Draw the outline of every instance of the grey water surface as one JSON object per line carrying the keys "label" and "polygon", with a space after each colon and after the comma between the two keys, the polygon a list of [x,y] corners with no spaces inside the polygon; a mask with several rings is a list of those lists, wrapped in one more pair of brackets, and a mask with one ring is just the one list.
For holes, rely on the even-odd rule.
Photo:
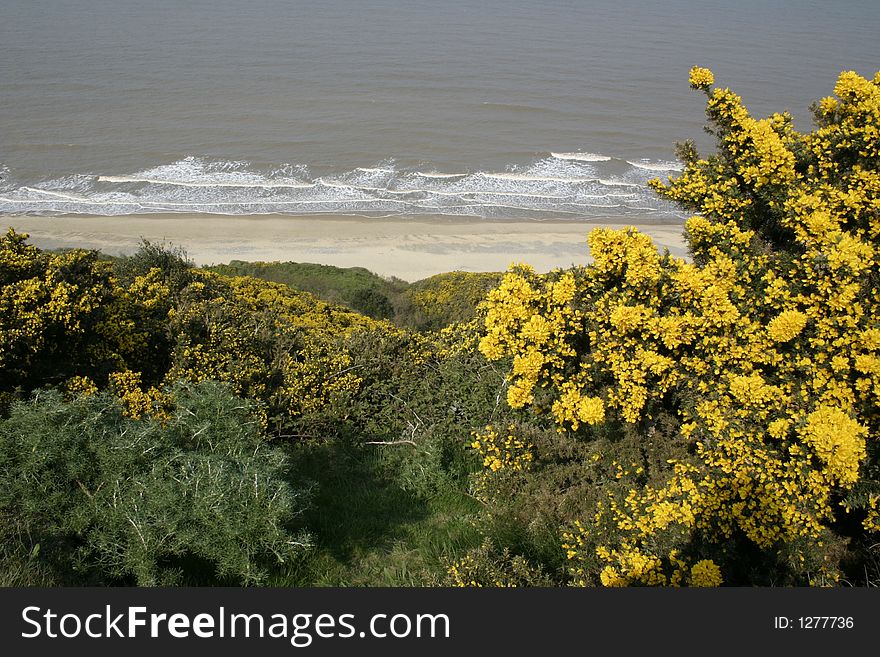
{"label": "grey water surface", "polygon": [[788,108],[801,129],[810,127],[809,103],[831,92],[841,69],[872,76],[880,67],[880,3],[875,0],[660,0],[432,0],[0,0],[0,214],[82,213],[118,215],[151,212],[413,215],[449,215],[479,218],[636,218],[676,222],[681,216],[644,187],[649,178],[675,173],[674,142],[693,137],[707,150],[712,140],[702,132],[704,99],[688,88],[687,73],[693,64],[712,68],[719,83],[738,91],[756,116]]}

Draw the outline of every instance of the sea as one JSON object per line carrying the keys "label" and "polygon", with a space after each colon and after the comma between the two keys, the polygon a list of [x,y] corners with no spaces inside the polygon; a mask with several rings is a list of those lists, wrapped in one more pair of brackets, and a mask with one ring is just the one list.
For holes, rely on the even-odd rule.
{"label": "sea", "polygon": [[873,0],[311,0],[0,0],[0,214],[130,215],[143,213],[333,215],[493,219],[681,222],[682,214],[645,187],[648,179],[676,174],[675,143],[690,138],[707,154],[714,144],[705,130],[704,96],[688,88],[688,71],[694,64],[711,68],[719,84],[738,92],[756,117],[788,109],[800,129],[811,128],[810,103],[832,93],[838,72],[849,69],[870,77],[880,69],[880,2]]}

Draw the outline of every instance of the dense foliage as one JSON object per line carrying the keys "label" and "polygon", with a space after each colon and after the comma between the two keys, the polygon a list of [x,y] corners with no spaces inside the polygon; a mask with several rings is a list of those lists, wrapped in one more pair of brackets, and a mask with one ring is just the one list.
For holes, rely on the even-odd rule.
{"label": "dense foliage", "polygon": [[[540,277],[527,267],[513,268],[488,299],[481,351],[489,358],[513,357],[507,398],[512,408],[529,407],[575,444],[630,430],[668,442],[669,459],[652,462],[648,445],[630,462],[619,461],[615,478],[628,482],[580,509],[563,538],[572,578],[582,584],[826,583],[838,581],[853,550],[868,549],[867,534],[878,530],[877,500],[880,493],[876,438],[880,423],[880,132],[880,75],[871,82],[851,72],[840,75],[833,98],[823,99],[816,108],[817,130],[804,134],[795,131],[787,114],[754,120],[732,91],[715,87],[709,70],[693,69],[691,85],[706,92],[709,123],[717,139],[717,154],[702,159],[690,143],[680,147],[687,168],[667,184],[651,182],[660,194],[697,213],[685,224],[692,260],[660,254],[649,238],[634,230],[594,230],[589,237],[593,265]],[[601,462],[604,448],[591,456]],[[673,425],[658,432],[660,421]]]}
{"label": "dense foliage", "polygon": [[286,262],[274,263],[233,261],[229,264],[212,266],[209,270],[228,276],[247,276],[285,284],[295,289],[308,292],[325,301],[342,305],[375,319],[387,319],[402,327],[421,331],[440,329],[454,323],[466,322],[475,318],[477,306],[491,289],[497,285],[501,277],[501,273],[465,272],[459,271],[436,275],[411,284],[396,278],[385,279],[362,268],[342,268],[326,265]]}
{"label": "dense foliage", "polygon": [[307,487],[296,488],[286,481],[286,455],[263,440],[258,417],[251,412],[252,406],[214,383],[175,387],[169,392],[175,401],[163,419],[127,417],[119,400],[109,393],[96,393],[65,401],[58,391],[41,392],[28,402],[16,402],[0,430],[0,504],[38,546],[60,582],[132,582],[143,585],[199,582],[197,573],[234,583],[262,582],[273,565],[295,559],[309,546],[308,537],[287,528],[304,509]]}
{"label": "dense foliage", "polygon": [[685,171],[653,188],[694,215],[685,224],[691,258],[673,258],[636,230],[595,229],[588,238],[593,264],[541,275],[521,264],[503,274],[447,273],[411,284],[353,270],[289,263],[234,263],[209,270],[195,268],[180,250],[146,242],[134,256],[111,260],[89,251],[44,252],[11,230],[0,240],[0,583],[168,583],[562,585],[875,584],[878,580],[880,375],[880,79],[842,73],[832,97],[816,104],[816,130],[798,133],[785,113],[758,120],[705,69],[693,69],[690,83],[707,94],[707,114],[718,150],[703,158],[689,142],[678,148]]}
{"label": "dense foliage", "polygon": [[[291,457],[291,470],[271,474],[294,491],[312,487],[318,507],[309,511],[307,525],[319,528],[327,540],[362,541],[350,533],[353,527],[391,541],[409,521],[418,521],[425,506],[469,514],[476,506],[465,490],[471,462],[459,424],[488,422],[497,409],[495,396],[504,376],[477,353],[474,322],[429,335],[411,332],[323,301],[285,285],[245,276],[230,277],[195,268],[178,249],[147,242],[133,257],[109,260],[89,251],[45,252],[27,244],[26,236],[9,231],[0,241],[2,332],[0,336],[0,423],[6,452],[16,454],[27,437],[29,421],[45,439],[58,428],[49,421],[84,403],[100,403],[158,437],[172,431],[183,386],[218,381],[245,402],[263,440],[272,440]],[[59,572],[49,542],[81,542],[82,561],[106,560],[94,543],[100,531],[58,524],[60,533],[41,537],[34,525],[50,525],[59,518],[30,516],[9,497],[0,502],[6,522],[1,555],[9,582],[44,582],[46,577],[66,582],[118,581],[131,577],[143,582],[170,581],[174,573],[163,565],[170,557],[155,545],[155,555],[138,554],[141,564]],[[199,578],[224,577],[242,581],[263,581],[266,563],[223,566],[190,543],[169,548],[184,581],[192,580],[195,566],[207,560],[213,565],[198,567]],[[417,571],[400,580],[409,583],[439,581],[460,537],[474,533],[465,520],[459,525],[433,523],[431,555],[413,564]],[[349,581],[338,551],[319,542],[313,565],[276,560],[271,575],[302,583]],[[271,538],[281,526],[280,516],[253,516],[253,533],[241,532],[244,550],[264,554],[261,531]],[[62,477],[41,484],[72,509],[82,501],[83,489]],[[70,409],[53,414],[33,412],[27,422],[16,419],[32,401]],[[117,526],[106,507],[97,507],[89,522],[98,527]],[[238,527],[226,514],[240,514],[231,506],[217,508],[216,524]],[[221,483],[232,496],[241,487],[242,470]],[[103,414],[88,415],[99,431],[111,431]],[[25,464],[12,459],[6,475],[11,481]],[[366,562],[383,547],[358,548]],[[205,540],[224,546],[218,536],[207,531]],[[476,316],[476,300],[462,312]],[[234,432],[229,439],[254,447]],[[319,568],[330,567],[336,575],[314,573]],[[47,389],[64,395],[64,401],[47,395]],[[47,467],[62,468],[60,456]],[[58,455],[71,447],[51,446]]]}
{"label": "dense foliage", "polygon": [[228,264],[212,266],[211,270],[227,276],[248,276],[285,284],[292,288],[308,292],[327,302],[343,305],[375,319],[393,319],[395,315],[394,302],[408,285],[405,281],[393,278],[385,279],[363,268],[342,268],[328,265],[287,262],[246,262],[234,260]]}

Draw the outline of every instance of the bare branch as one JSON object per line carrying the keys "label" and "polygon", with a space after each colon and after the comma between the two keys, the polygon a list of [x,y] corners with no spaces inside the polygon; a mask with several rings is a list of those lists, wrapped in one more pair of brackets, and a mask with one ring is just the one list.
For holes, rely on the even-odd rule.
{"label": "bare branch", "polygon": [[416,446],[416,443],[412,440],[407,440],[403,440],[391,441],[368,441],[363,444],[370,445],[399,445],[406,444]]}

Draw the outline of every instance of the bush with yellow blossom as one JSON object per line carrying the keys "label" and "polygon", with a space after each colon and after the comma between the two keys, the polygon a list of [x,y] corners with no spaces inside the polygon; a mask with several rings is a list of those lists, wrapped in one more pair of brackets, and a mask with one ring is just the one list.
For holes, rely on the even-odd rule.
{"label": "bush with yellow blossom", "polygon": [[539,277],[528,266],[514,266],[487,299],[480,351],[489,359],[513,358],[506,401],[514,408],[530,408],[572,441],[595,440],[597,429],[614,432],[628,426],[648,435],[663,414],[676,417],[675,439],[687,445],[651,483],[634,481],[628,490],[609,488],[588,513],[567,524],[562,541],[572,582],[588,585],[718,585],[724,583],[832,584],[863,555],[876,524],[880,406],[880,74],[869,80],[849,71],[839,76],[834,95],[816,104],[816,130],[799,133],[786,113],[755,120],[732,90],[714,87],[710,70],[693,69],[691,86],[706,93],[710,130],[717,138],[717,153],[702,158],[690,142],[679,148],[686,169],[668,182],[650,181],[656,191],[694,214],[684,225],[692,257],[687,260],[659,253],[649,238],[635,229],[595,229],[589,236],[592,265]]}
{"label": "bush with yellow blossom", "polygon": [[229,383],[239,395],[264,401],[270,413],[295,417],[315,410],[339,396],[353,393],[360,387],[357,372],[351,369],[351,355],[342,347],[345,336],[355,331],[369,329],[378,323],[367,317],[326,304],[305,293],[296,292],[284,285],[247,277],[228,278],[199,270],[193,283],[182,290],[180,300],[168,323],[172,341],[171,366],[165,378],[170,382],[182,379],[193,381],[212,380]]}
{"label": "bush with yellow blossom", "polygon": [[109,387],[120,397],[131,417],[159,413],[165,403],[161,389],[182,380],[194,382],[211,380],[229,383],[236,393],[258,401],[274,417],[291,419],[312,412],[357,392],[360,381],[346,342],[355,332],[395,332],[394,326],[324,302],[280,284],[247,277],[230,278],[194,268],[180,249],[144,242],[136,255],[112,261],[90,251],[45,252],[27,243],[27,236],[10,230],[0,240],[0,393],[3,404],[38,387],[62,385],[69,392],[92,392]]}
{"label": "bush with yellow blossom", "polygon": [[97,253],[80,250],[52,253],[42,251],[26,243],[27,237],[10,229],[0,240],[0,392],[61,383],[72,376],[87,376],[104,384],[110,372],[132,367],[149,369],[146,364],[162,360],[162,355],[153,351],[153,336],[162,336],[168,291],[153,271],[135,279],[129,287],[121,285],[110,262],[100,259]]}

